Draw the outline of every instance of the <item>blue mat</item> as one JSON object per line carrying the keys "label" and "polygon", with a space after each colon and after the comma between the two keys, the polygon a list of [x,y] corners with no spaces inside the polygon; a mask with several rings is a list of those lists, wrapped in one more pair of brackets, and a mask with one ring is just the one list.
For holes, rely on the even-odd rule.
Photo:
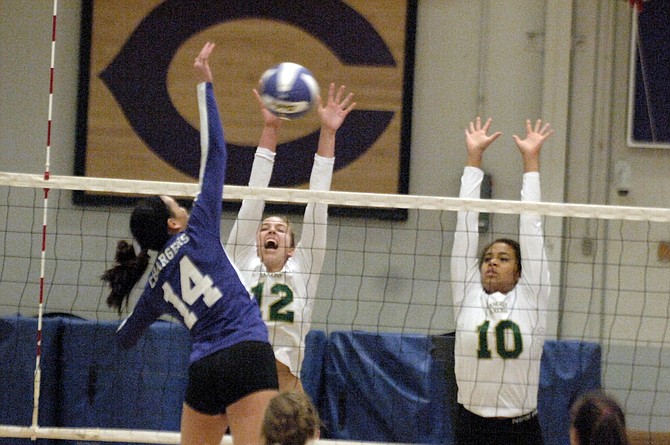
{"label": "blue mat", "polygon": [[538,412],[544,438],[545,445],[569,445],[569,409],[578,396],[584,393],[601,387],[601,346],[595,343],[575,341],[547,341],[544,346],[541,367],[538,401]]}
{"label": "blue mat", "polygon": [[[334,332],[328,335],[321,331],[312,331],[307,335],[306,353],[301,374],[304,388],[318,408],[324,424],[322,437],[349,440],[436,444],[453,444],[452,414],[456,401],[453,354],[454,336],[358,332]],[[118,350],[114,336],[119,322],[97,322],[58,317],[43,319],[42,375],[39,426],[86,427],[178,431],[187,378],[190,341],[187,330],[177,323],[155,322],[133,349]],[[570,404],[583,392],[600,387],[600,348],[598,344],[574,341],[546,341],[541,368],[538,409],[546,445],[569,445],[568,417]],[[31,424],[37,324],[36,319],[16,316],[0,320],[0,386],[0,423],[27,426]],[[0,445],[21,443],[25,440],[0,439]],[[60,441],[38,441],[42,444],[64,443]]]}
{"label": "blue mat", "polygon": [[433,342],[426,335],[413,335],[381,334],[361,332],[335,332],[330,336],[324,363],[326,381],[321,413],[325,427],[325,436],[330,438],[411,443],[443,443],[451,437],[451,426],[445,419],[447,385],[444,367],[432,359]]}
{"label": "blue mat", "polygon": [[181,411],[187,380],[188,357],[190,350],[190,341],[188,333],[181,325],[165,322],[154,323],[147,331],[136,346],[128,350],[117,349],[115,335],[119,323],[95,323],[66,320],[63,326],[62,378],[63,396],[61,403],[60,425],[68,427],[91,427],[179,431]]}
{"label": "blue mat", "polygon": [[[0,319],[0,382],[0,424],[23,426],[30,426],[32,421],[38,326],[37,319],[17,316]],[[42,350],[40,363],[41,377],[38,420],[39,426],[53,426],[57,424],[56,416],[60,394],[57,377],[60,354],[59,333],[60,319],[44,319],[42,325]],[[35,443],[27,439],[7,439],[1,438],[0,444]],[[54,443],[57,441],[39,440],[38,444]]]}
{"label": "blue mat", "polygon": [[[435,444],[450,444],[454,442],[452,422],[457,390],[453,370],[453,334],[431,338],[420,335],[401,335],[392,333],[336,332],[330,336],[323,355],[325,374],[321,393],[316,396],[326,429],[323,437],[336,439]],[[583,392],[600,387],[600,345],[593,343],[570,341],[546,341],[543,353],[538,400],[538,411],[546,445],[569,445],[569,406]]]}
{"label": "blue mat", "polygon": [[324,361],[328,340],[325,332],[317,330],[313,330],[307,333],[305,344],[305,355],[300,375],[301,382],[304,390],[311,397],[312,401],[317,408],[321,410],[321,395],[325,390]]}

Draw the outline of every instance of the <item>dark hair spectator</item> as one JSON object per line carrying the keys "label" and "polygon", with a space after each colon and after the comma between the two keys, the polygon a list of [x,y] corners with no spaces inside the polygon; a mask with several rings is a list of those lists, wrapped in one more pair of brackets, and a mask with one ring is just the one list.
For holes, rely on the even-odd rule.
{"label": "dark hair spectator", "polygon": [[629,441],[627,436],[624,412],[616,399],[602,390],[598,390],[584,394],[574,403],[571,409],[571,416],[570,435],[571,445],[629,445]]}

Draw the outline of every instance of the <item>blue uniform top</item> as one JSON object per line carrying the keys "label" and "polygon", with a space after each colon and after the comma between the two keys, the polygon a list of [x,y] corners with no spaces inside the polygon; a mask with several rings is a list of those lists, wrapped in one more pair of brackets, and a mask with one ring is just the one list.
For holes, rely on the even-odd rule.
{"label": "blue uniform top", "polygon": [[211,83],[200,83],[198,87],[198,101],[200,110],[202,151],[206,161],[201,177],[201,189],[196,199],[186,230],[171,237],[157,257],[143,291],[131,315],[122,323],[117,332],[117,338],[120,346],[126,348],[133,346],[139,339],[147,327],[163,314],[169,314],[180,320],[189,330],[192,341],[191,363],[217,351],[244,341],[259,341],[268,342],[268,331],[262,319],[258,305],[241,282],[239,275],[222,246],[220,238],[220,222],[222,211],[222,194],[226,168],[227,154],[223,131]]}

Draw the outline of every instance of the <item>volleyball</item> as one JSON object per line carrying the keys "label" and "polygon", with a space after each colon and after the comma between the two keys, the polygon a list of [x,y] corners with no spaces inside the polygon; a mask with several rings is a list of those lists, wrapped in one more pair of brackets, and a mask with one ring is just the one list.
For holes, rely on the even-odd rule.
{"label": "volleyball", "polygon": [[319,93],[319,87],[317,81],[309,70],[299,64],[288,62],[283,62],[265,71],[260,78],[261,86],[260,96],[266,108],[274,114],[285,119],[294,119],[304,115],[312,108]]}

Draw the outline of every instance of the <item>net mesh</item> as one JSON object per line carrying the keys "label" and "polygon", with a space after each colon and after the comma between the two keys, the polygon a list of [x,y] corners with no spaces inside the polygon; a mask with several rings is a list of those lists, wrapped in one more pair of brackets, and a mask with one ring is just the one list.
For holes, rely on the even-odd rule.
{"label": "net mesh", "polygon": [[[343,209],[388,208],[407,209],[407,218],[399,222],[374,218],[338,216],[329,219],[327,255],[319,283],[312,324],[312,330],[430,335],[454,332],[449,262],[457,209],[485,212],[480,239],[484,243],[502,237],[517,238],[518,213],[529,211],[543,215],[552,280],[549,338],[593,342],[602,346],[602,386],[622,400],[630,429],[645,432],[667,432],[670,416],[670,264],[665,247],[670,236],[670,209],[486,200],[464,200],[456,198],[251,188],[226,186],[224,200],[235,202],[248,197],[264,198],[271,203],[303,204],[315,200]],[[192,199],[196,192],[196,184],[114,180],[97,178],[53,177],[47,181],[35,175],[0,173],[0,315],[7,321],[19,316],[32,317],[38,313],[44,194],[49,190],[44,281],[44,313],[79,317],[101,323],[119,321],[119,315],[104,304],[107,292],[99,276],[111,264],[118,239],[129,239],[128,220],[131,207],[119,205],[78,205],[73,202],[73,192],[125,195],[165,194]],[[4,427],[0,436],[37,437],[29,418]],[[80,441],[134,441],[128,436],[120,438],[79,432]],[[237,214],[225,211],[220,230],[225,241]],[[159,385],[169,385],[170,378],[185,379],[184,374],[143,376]],[[151,443],[175,443],[175,436],[158,436],[162,442],[151,442],[139,426],[135,440]],[[150,337],[138,352],[146,364],[152,361]],[[60,393],[46,389],[40,397],[40,405],[48,406]],[[137,393],[122,416],[132,412],[132,406],[149,402]],[[28,348],[13,353],[35,360],[35,343]],[[38,437],[53,438],[59,429],[44,428]],[[91,386],[90,372],[80,379],[83,392]],[[106,363],[106,369],[122,378],[117,363]],[[362,384],[371,384],[361,375],[348,376]],[[140,292],[136,288],[131,299],[131,308]],[[167,408],[159,408],[156,416],[165,415]],[[61,431],[61,439],[73,438]],[[46,348],[44,366],[49,362]]]}

